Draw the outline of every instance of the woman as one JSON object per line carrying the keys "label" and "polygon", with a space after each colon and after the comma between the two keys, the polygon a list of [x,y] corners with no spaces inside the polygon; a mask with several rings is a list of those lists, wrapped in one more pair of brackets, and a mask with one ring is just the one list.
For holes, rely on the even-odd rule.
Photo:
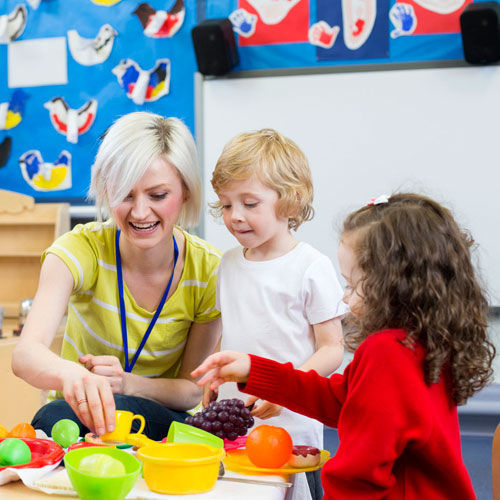
{"label": "woman", "polygon": [[[201,184],[197,168],[195,144],[187,127],[180,120],[137,111],[121,117],[108,130],[99,148],[91,174],[90,197],[95,200],[100,221],[78,226],[58,239],[44,253],[38,290],[12,359],[12,367],[15,374],[40,389],[52,389],[50,402],[37,412],[31,424],[50,435],[52,424],[63,418],[74,419],[80,426],[81,433],[92,431],[100,435],[114,430],[115,408],[142,414],[146,420],[145,434],[156,440],[164,437],[172,420],[184,421],[187,411],[201,401],[202,393],[189,373],[214,350],[220,336],[220,314],[215,308],[216,275],[220,254],[215,248],[180,228],[197,224],[201,203]],[[61,356],[54,355],[49,348],[67,308],[68,315]],[[102,213],[112,218],[102,223]]]}

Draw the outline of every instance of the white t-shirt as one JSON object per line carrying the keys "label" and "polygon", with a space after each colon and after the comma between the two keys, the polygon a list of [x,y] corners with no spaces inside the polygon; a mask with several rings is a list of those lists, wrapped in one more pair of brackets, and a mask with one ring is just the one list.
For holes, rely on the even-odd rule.
{"label": "white t-shirt", "polygon": [[[245,258],[242,247],[231,249],[224,254],[220,263],[217,282],[216,306],[222,314],[222,350],[234,350],[266,357],[282,362],[291,362],[298,369],[316,350],[312,325],[346,314],[347,308],[342,301],[343,292],[330,259],[307,243],[301,242],[285,255],[266,261],[250,261]],[[283,408],[279,416],[264,420],[255,419],[256,425],[265,424],[284,427],[291,435],[295,445],[302,444],[323,448],[323,425],[317,421]],[[219,399],[238,397],[246,401],[248,395],[239,392],[235,383],[227,383],[219,387]]]}

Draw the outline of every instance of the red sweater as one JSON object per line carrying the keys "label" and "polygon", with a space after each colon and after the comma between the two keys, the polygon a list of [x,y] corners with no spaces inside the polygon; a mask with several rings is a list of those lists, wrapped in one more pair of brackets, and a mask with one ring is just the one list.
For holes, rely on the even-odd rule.
{"label": "red sweater", "polygon": [[476,498],[461,455],[461,446],[457,410],[449,394],[449,375],[444,373],[438,383],[429,386],[424,383],[423,367],[424,349],[418,344],[414,350],[405,346],[400,341],[406,334],[400,330],[385,330],[369,336],[357,349],[352,361],[345,369],[344,374],[334,374],[329,378],[319,376],[315,371],[303,372],[294,369],[291,363],[282,364],[252,355],[250,375],[247,384],[239,384],[242,390],[318,420],[329,426],[338,428],[340,444],[336,453],[322,468],[322,482],[325,494],[324,499],[333,500],[377,499],[398,500],[467,500]]}

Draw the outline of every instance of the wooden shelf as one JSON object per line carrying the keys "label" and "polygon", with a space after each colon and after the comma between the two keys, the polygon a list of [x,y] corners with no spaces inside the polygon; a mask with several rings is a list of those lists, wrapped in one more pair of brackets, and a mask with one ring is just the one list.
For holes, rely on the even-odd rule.
{"label": "wooden shelf", "polygon": [[28,298],[33,298],[37,288],[39,275],[41,267],[41,253],[50,246],[57,237],[70,229],[69,203],[31,203],[29,197],[15,193],[0,190],[0,306],[4,307],[4,316],[18,318],[21,301]]}

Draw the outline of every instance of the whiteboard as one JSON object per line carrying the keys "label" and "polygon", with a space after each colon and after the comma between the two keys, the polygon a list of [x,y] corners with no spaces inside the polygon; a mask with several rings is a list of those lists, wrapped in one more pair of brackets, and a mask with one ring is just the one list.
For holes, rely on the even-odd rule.
{"label": "whiteboard", "polygon": [[[295,141],[308,157],[313,175],[315,218],[299,227],[297,238],[308,242],[330,257],[335,265],[339,230],[345,215],[377,195],[401,190],[418,192],[433,197],[453,211],[459,223],[470,231],[476,242],[475,263],[488,291],[490,305],[500,305],[500,164],[498,156],[500,137],[500,66],[472,67],[460,67],[342,72],[281,76],[248,77],[200,80],[196,110],[204,176],[204,193],[206,203],[217,200],[209,182],[212,171],[225,143],[237,133],[268,127],[274,128]],[[221,223],[205,213],[201,234],[223,252],[238,244]]]}

